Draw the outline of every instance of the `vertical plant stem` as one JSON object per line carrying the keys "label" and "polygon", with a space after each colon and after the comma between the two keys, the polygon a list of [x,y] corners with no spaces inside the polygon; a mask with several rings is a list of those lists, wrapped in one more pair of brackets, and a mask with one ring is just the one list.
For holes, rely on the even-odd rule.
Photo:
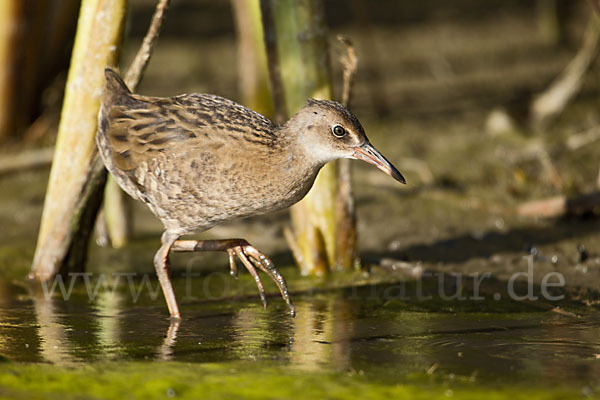
{"label": "vertical plant stem", "polygon": [[66,42],[72,38],[79,5],[76,0],[48,1],[5,0],[0,2],[0,137],[19,138],[40,115],[41,107],[40,97],[43,90],[56,75],[58,67],[68,60],[68,55],[64,50]]}
{"label": "vertical plant stem", "polygon": [[[301,108],[309,97],[320,99],[331,99],[332,94],[330,64],[323,5],[320,0],[295,1],[291,0],[262,0],[261,5],[265,40],[270,68],[272,87],[276,109],[282,107],[276,96],[282,92],[288,116]],[[312,189],[305,198],[291,209],[292,223],[296,242],[295,247],[302,253],[302,258],[297,260],[303,274],[325,274],[335,262],[337,167],[336,163],[330,163],[321,170]]]}
{"label": "vertical plant stem", "polygon": [[261,16],[263,27],[263,32],[269,77],[274,110],[273,115],[273,121],[278,124],[284,123],[288,117],[288,113],[280,68],[280,61],[277,46],[277,36],[274,19],[272,2],[267,0],[260,0]]}
{"label": "vertical plant stem", "polygon": [[130,66],[124,78],[125,82],[131,91],[135,92],[143,76],[143,73],[151,56],[154,45],[159,35],[165,15],[170,3],[170,0],[158,0],[149,28],[143,40],[142,44]]}
{"label": "vertical plant stem", "polygon": [[269,76],[267,68],[266,52],[262,26],[260,4],[260,0],[231,0],[234,12],[237,34],[238,56],[238,70],[239,86],[243,104],[252,109],[268,117],[272,117],[273,111],[273,102],[269,88]]}
{"label": "vertical plant stem", "polygon": [[18,0],[5,0],[0,3],[0,138],[6,137],[11,134],[14,127],[15,105],[15,94],[16,90],[15,83],[15,58],[18,36],[18,27],[23,14],[24,4]]}
{"label": "vertical plant stem", "polygon": [[127,243],[131,234],[132,217],[131,212],[130,202],[127,195],[123,191],[111,175],[109,175],[104,192],[104,214],[106,234],[113,248],[121,248]]}
{"label": "vertical plant stem", "polygon": [[[83,0],[81,9],[65,94],[55,153],[45,200],[38,240],[30,277],[40,279],[50,279],[66,261],[68,254],[85,254],[88,242],[74,241],[74,238],[87,239],[83,233],[93,222],[86,221],[97,209],[105,173],[97,156],[95,137],[101,89],[104,79],[104,66],[116,64],[126,9],[127,0]],[[82,264],[81,255],[71,259]]]}
{"label": "vertical plant stem", "polygon": [[[338,163],[338,188],[336,207],[337,220],[336,235],[336,259],[335,265],[338,269],[347,270],[352,270],[357,266],[359,261],[358,254],[358,239],[354,198],[352,188],[351,161],[347,159],[341,159]],[[346,37],[338,34],[338,40],[344,44],[346,48],[346,56],[341,58],[341,62],[343,66],[343,79],[342,102],[344,106],[349,107],[352,91],[352,86],[357,67],[358,61],[352,42]]]}

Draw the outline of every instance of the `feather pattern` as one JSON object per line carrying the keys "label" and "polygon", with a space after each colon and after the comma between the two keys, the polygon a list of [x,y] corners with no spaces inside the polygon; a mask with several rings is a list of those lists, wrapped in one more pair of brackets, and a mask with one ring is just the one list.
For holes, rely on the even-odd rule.
{"label": "feather pattern", "polygon": [[[352,156],[355,147],[367,141],[359,121],[346,108],[335,102],[312,100],[283,126],[276,126],[267,118],[233,101],[211,94],[187,94],[169,98],[149,97],[133,94],[114,71],[107,69],[98,126],[97,142],[105,165],[123,189],[133,197],[145,202],[161,220],[168,231],[179,235],[201,231],[228,220],[260,214],[287,207],[301,199],[311,187],[318,171],[327,162],[336,158]],[[335,122],[344,124],[352,134],[340,139],[331,135],[331,124]]]}
{"label": "feather pattern", "polygon": [[265,117],[241,105],[221,97],[207,94],[189,94],[168,98],[148,97],[132,94],[120,77],[110,69],[105,69],[106,81],[101,100],[97,136],[99,152],[107,168],[122,188],[135,198],[144,201],[165,226],[161,247],[155,255],[154,264],[172,317],[179,318],[180,314],[173,289],[168,276],[168,256],[170,249],[182,251],[222,250],[229,253],[232,272],[237,270],[233,257],[238,256],[256,280],[263,303],[266,307],[264,290],[257,273],[257,268],[269,275],[278,286],[283,297],[293,313],[285,281],[268,258],[242,239],[211,241],[177,241],[180,236],[205,230],[219,223],[288,207],[303,198],[311,187],[319,170],[327,162],[341,157],[364,159],[404,183],[404,178],[368,141],[358,119],[340,104],[332,101],[312,100],[282,126],[277,127]]}

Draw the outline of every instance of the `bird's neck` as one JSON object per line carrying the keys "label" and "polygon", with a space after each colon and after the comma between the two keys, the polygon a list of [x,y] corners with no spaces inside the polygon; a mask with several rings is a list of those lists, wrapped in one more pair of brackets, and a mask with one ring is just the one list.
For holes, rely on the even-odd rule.
{"label": "bird's neck", "polygon": [[325,162],[321,162],[314,159],[304,144],[298,138],[297,132],[288,132],[284,134],[278,133],[276,144],[272,149],[269,158],[268,166],[274,168],[272,176],[276,176],[276,186],[272,189],[286,199],[287,206],[299,201],[309,190],[312,186],[318,172]]}
{"label": "bird's neck", "polygon": [[283,125],[276,129],[277,142],[280,147],[287,149],[286,153],[290,154],[294,158],[296,162],[301,162],[304,167],[309,170],[315,169],[318,170],[328,162],[333,160],[332,154],[324,150],[317,144],[313,141],[306,131],[307,127],[301,121],[297,121],[295,115]]}

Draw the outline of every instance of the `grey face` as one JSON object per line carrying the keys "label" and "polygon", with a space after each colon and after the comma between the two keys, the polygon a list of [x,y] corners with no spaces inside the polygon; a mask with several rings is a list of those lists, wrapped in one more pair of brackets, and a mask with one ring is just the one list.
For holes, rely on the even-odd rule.
{"label": "grey face", "polygon": [[382,154],[371,145],[360,122],[347,108],[336,102],[325,100],[316,100],[310,99],[305,107],[293,118],[303,126],[300,139],[311,156],[320,161],[325,162],[340,158],[358,159],[370,163],[402,183],[406,183],[402,175]]}

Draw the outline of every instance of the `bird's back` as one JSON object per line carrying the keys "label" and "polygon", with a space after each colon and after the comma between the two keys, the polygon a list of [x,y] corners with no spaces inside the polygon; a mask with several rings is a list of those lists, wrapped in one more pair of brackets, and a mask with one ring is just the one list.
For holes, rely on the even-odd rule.
{"label": "bird's back", "polygon": [[102,107],[100,115],[98,136],[102,148],[106,148],[110,155],[109,160],[118,170],[131,171],[148,160],[181,147],[201,147],[211,142],[238,141],[268,146],[275,140],[273,124],[268,119],[257,113],[230,100],[218,96],[206,94],[192,94],[166,98],[147,97],[132,94],[118,75],[110,69],[106,69],[106,85],[102,97]]}
{"label": "bird's back", "polygon": [[[214,95],[194,94],[165,98],[146,97],[132,94],[114,70],[106,69],[106,84],[102,99],[97,140],[103,160],[120,185],[132,196],[147,203],[168,228],[189,232],[203,229],[232,218],[247,216],[288,205],[307,190],[305,183],[291,182],[287,185],[275,176],[282,171],[276,129],[270,121],[261,115],[232,101]],[[289,192],[298,190],[298,195]]]}

